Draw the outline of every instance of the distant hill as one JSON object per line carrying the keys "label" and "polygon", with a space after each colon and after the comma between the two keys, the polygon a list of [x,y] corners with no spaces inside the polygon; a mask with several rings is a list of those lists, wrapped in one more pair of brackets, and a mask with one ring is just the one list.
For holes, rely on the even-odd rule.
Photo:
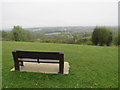
{"label": "distant hill", "polygon": [[32,31],[41,30],[45,30],[50,31],[48,30],[53,31],[67,31],[68,30],[69,31],[76,30],[74,31],[79,30],[92,30],[96,27],[94,26],[65,26],[61,27],[44,27],[30,28],[24,28],[27,30]]}
{"label": "distant hill", "polygon": [[[29,28],[25,28],[26,30],[33,31],[45,30],[48,31],[74,31],[72,30],[79,31],[93,31],[93,29],[97,26],[63,26],[59,27],[41,27]],[[119,27],[115,26],[109,26],[110,28],[118,30],[116,29]]]}
{"label": "distant hill", "polygon": [[[25,30],[32,31],[38,31],[42,30],[51,31],[74,31],[72,30],[77,31],[93,31],[93,29],[97,26],[60,26],[58,27],[38,27],[28,28],[24,28]],[[107,26],[115,30],[116,30],[119,28],[116,26]],[[7,28],[5,29],[2,30],[8,31],[12,30],[12,28]]]}

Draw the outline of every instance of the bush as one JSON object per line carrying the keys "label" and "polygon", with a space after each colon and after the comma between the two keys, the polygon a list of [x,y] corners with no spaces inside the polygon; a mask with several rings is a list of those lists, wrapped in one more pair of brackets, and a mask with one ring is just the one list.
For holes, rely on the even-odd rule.
{"label": "bush", "polygon": [[108,46],[111,44],[112,40],[112,33],[110,29],[105,27],[96,27],[93,32],[92,37],[92,41],[94,45],[96,45],[100,44],[102,46],[106,44]]}
{"label": "bush", "polygon": [[92,45],[91,38],[92,37],[81,37],[83,38],[78,38],[76,42],[76,44],[81,44]]}
{"label": "bush", "polygon": [[29,40],[29,32],[28,31],[23,29],[22,27],[18,26],[14,26],[12,31],[11,32],[11,36],[12,40],[17,41],[25,41]]}
{"label": "bush", "polygon": [[117,36],[115,37],[114,42],[115,45],[120,45],[120,31],[119,31]]}

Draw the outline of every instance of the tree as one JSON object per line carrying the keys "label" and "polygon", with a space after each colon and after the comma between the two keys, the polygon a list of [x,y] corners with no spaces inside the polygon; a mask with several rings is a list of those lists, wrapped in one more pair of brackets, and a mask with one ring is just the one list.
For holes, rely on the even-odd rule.
{"label": "tree", "polygon": [[118,36],[116,36],[114,41],[115,43],[115,45],[120,45],[120,32],[119,30],[117,35]]}
{"label": "tree", "polygon": [[2,40],[7,40],[8,38],[8,33],[6,31],[2,31]]}
{"label": "tree", "polygon": [[118,45],[120,45],[120,31],[118,31]]}
{"label": "tree", "polygon": [[96,27],[93,32],[92,37],[92,41],[94,45],[97,45],[99,41],[98,36],[99,31],[99,27]]}
{"label": "tree", "polygon": [[112,32],[106,32],[108,33],[106,43],[107,47],[108,45],[109,47],[112,42],[113,36],[112,37]]}
{"label": "tree", "polygon": [[92,41],[94,45],[100,44],[102,46],[106,44],[108,46],[111,44],[112,40],[112,33],[109,28],[103,27],[96,27],[93,32],[92,37]]}
{"label": "tree", "polygon": [[12,32],[12,40],[19,41],[27,41],[29,38],[29,32],[28,31],[23,29],[22,27],[18,26],[14,26]]}

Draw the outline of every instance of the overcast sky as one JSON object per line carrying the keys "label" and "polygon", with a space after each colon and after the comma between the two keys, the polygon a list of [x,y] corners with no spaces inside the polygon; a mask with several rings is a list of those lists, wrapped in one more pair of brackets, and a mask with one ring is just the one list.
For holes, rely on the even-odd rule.
{"label": "overcast sky", "polygon": [[94,26],[98,25],[111,26],[118,25],[118,2],[114,0],[110,0],[110,2],[104,0],[100,1],[100,0],[96,2],[96,1],[87,2],[69,1],[64,2],[63,0],[58,2],[56,2],[53,0],[54,1],[34,2],[23,2],[25,1],[19,2],[8,2],[6,1],[2,2],[2,28],[11,28],[15,25],[19,25],[26,28],[29,27],[33,27],[52,26]]}

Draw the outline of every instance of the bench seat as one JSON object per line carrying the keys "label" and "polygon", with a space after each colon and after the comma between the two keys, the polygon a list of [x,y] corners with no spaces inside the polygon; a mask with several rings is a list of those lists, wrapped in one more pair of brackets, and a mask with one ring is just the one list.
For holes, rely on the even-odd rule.
{"label": "bench seat", "polygon": [[37,60],[37,59],[24,58],[18,58],[19,61],[30,62],[44,63],[59,63],[59,60],[53,60],[43,59],[39,59],[39,62]]}

